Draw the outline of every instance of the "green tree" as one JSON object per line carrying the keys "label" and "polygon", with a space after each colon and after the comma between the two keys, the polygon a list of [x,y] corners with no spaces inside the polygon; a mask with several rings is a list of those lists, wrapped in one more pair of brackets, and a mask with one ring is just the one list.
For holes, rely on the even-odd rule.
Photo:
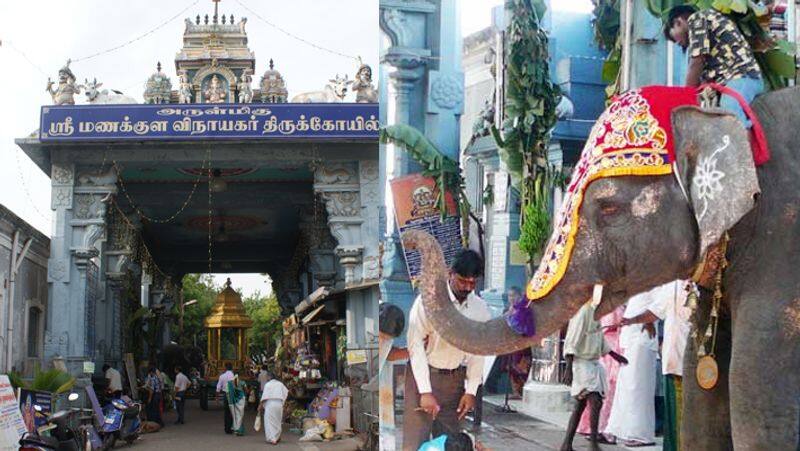
{"label": "green tree", "polygon": [[280,337],[282,333],[281,312],[277,299],[274,293],[266,297],[262,296],[259,291],[249,296],[242,299],[247,313],[253,321],[253,326],[247,331],[248,342],[249,346],[248,353],[254,361],[260,361],[269,357],[274,354],[276,342]]}
{"label": "green tree", "polygon": [[[197,303],[184,308],[183,323],[183,334],[180,333],[179,321],[173,321],[170,325],[173,338],[177,337],[176,341],[182,345],[191,345],[195,343],[195,336],[197,345],[205,351],[207,347],[207,336],[205,332],[204,321],[209,314],[221,287],[216,286],[211,276],[206,274],[186,274],[182,281],[184,303],[196,299]],[[172,311],[177,319],[180,315],[180,307],[176,304]]]}

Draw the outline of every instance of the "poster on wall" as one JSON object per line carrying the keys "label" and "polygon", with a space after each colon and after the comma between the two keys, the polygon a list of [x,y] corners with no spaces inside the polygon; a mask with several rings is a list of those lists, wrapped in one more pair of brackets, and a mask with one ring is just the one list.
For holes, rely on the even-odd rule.
{"label": "poster on wall", "polygon": [[15,393],[7,375],[0,375],[0,451],[16,451],[19,447],[19,439],[27,430],[23,421]]}
{"label": "poster on wall", "polygon": [[[401,234],[406,230],[416,229],[424,231],[435,237],[442,249],[445,258],[445,262],[449,265],[457,252],[462,249],[461,223],[456,204],[451,194],[446,192],[445,200],[447,211],[443,220],[440,210],[436,201],[438,190],[434,179],[417,174],[413,174],[391,180],[391,185],[396,221]],[[417,251],[403,250],[410,279],[415,280],[420,271],[420,255]]]}
{"label": "poster on wall", "polygon": [[[23,421],[28,432],[33,432],[42,426],[47,425],[47,418],[52,412],[52,393],[48,392],[23,389],[19,389],[18,394],[19,406]],[[38,412],[35,406],[39,406],[40,410]]]}

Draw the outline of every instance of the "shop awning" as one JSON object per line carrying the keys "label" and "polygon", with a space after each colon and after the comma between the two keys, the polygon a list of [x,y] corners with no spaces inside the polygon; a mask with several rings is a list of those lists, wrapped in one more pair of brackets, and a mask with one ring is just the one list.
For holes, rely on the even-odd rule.
{"label": "shop awning", "polygon": [[318,302],[326,297],[331,294],[331,290],[325,287],[319,287],[300,302],[295,308],[295,314],[299,315],[313,306],[317,302]]}
{"label": "shop awning", "polygon": [[324,305],[320,305],[307,315],[301,321],[303,325],[306,325],[311,321],[323,310],[325,306]]}

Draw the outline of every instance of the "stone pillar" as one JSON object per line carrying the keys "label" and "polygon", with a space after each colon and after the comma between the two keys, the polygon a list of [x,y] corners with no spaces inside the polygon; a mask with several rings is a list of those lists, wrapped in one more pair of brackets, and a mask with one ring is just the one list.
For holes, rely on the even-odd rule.
{"label": "stone pillar", "polygon": [[[428,63],[436,60],[430,58],[433,54],[430,44],[428,24],[433,22],[431,17],[437,10],[436,2],[417,0],[404,1],[390,0],[380,0],[380,30],[388,39],[389,46],[381,49],[382,70],[388,70],[388,99],[381,109],[387,125],[408,124],[425,132],[425,98],[426,88],[423,83]],[[414,298],[414,292],[409,280],[392,209],[390,189],[386,185],[386,235],[383,246],[382,274],[380,288],[382,300],[393,303],[408,312]],[[385,145],[384,184],[392,179],[418,171],[419,167],[401,150],[391,145]]]}
{"label": "stone pillar", "polygon": [[383,204],[383,199],[381,195],[381,185],[379,175],[378,160],[361,160],[359,164],[359,179],[361,206],[361,215],[363,219],[361,226],[361,234],[364,245],[362,260],[363,272],[361,276],[362,281],[377,281],[381,279],[380,266],[380,246],[379,242],[382,237],[381,222],[381,208]]}
{"label": "stone pillar", "polygon": [[123,329],[126,324],[124,314],[128,306],[122,304],[126,302],[122,292],[127,288],[126,284],[129,271],[136,272],[139,267],[131,261],[134,238],[132,231],[118,211],[111,209],[108,216],[108,226],[105,247],[103,254],[104,262],[103,266],[106,282],[106,301],[110,311],[108,322],[109,333],[106,338],[109,342],[111,360],[120,368],[125,347]]}
{"label": "stone pillar", "polygon": [[52,195],[51,207],[54,211],[54,224],[51,242],[51,254],[48,265],[49,299],[48,318],[45,342],[45,358],[63,357],[69,371],[74,375],[82,374],[84,360],[94,360],[97,340],[95,325],[96,319],[94,309],[102,295],[98,259],[106,226],[107,203],[111,195],[116,192],[116,177],[111,173],[99,173],[95,170],[89,170],[76,174],[76,167],[56,154],[53,159],[51,174]]}
{"label": "stone pillar", "polygon": [[459,119],[463,112],[464,94],[464,75],[461,64],[462,44],[460,26],[460,9],[458,0],[440,0],[440,5],[435,15],[434,25],[430,32],[436,36],[435,41],[438,47],[438,64],[428,70],[427,85],[426,123],[425,127],[426,135],[437,147],[441,152],[455,161],[459,161],[459,150],[460,132]]}
{"label": "stone pillar", "polygon": [[359,162],[348,162],[346,163],[331,163],[318,166],[315,171],[314,190],[324,202],[328,216],[328,225],[332,234],[338,243],[334,251],[344,271],[344,286],[348,287],[361,282],[363,278],[362,267],[365,245],[362,237],[361,228],[364,221],[361,204],[361,188],[359,180]]}
{"label": "stone pillar", "polygon": [[511,187],[511,179],[496,151],[493,147],[490,151],[479,153],[475,155],[484,170],[487,181],[492,187],[493,198],[491,205],[485,205],[485,268],[484,287],[481,295],[487,303],[494,316],[500,315],[505,307],[505,296],[508,289],[513,286],[524,288],[526,278],[524,262],[512,257],[519,252],[514,248],[518,245],[520,213],[517,207],[517,194]]}

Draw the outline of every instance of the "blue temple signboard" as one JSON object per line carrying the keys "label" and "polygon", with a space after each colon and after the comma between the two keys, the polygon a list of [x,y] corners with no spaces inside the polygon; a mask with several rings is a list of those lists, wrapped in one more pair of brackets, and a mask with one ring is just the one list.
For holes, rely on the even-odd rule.
{"label": "blue temple signboard", "polygon": [[300,103],[284,103],[280,104],[197,104],[175,105],[153,104],[44,106],[41,111],[40,138],[41,142],[131,140],[135,141],[152,140],[241,139],[378,139],[378,105],[369,103],[332,103],[322,104]]}

